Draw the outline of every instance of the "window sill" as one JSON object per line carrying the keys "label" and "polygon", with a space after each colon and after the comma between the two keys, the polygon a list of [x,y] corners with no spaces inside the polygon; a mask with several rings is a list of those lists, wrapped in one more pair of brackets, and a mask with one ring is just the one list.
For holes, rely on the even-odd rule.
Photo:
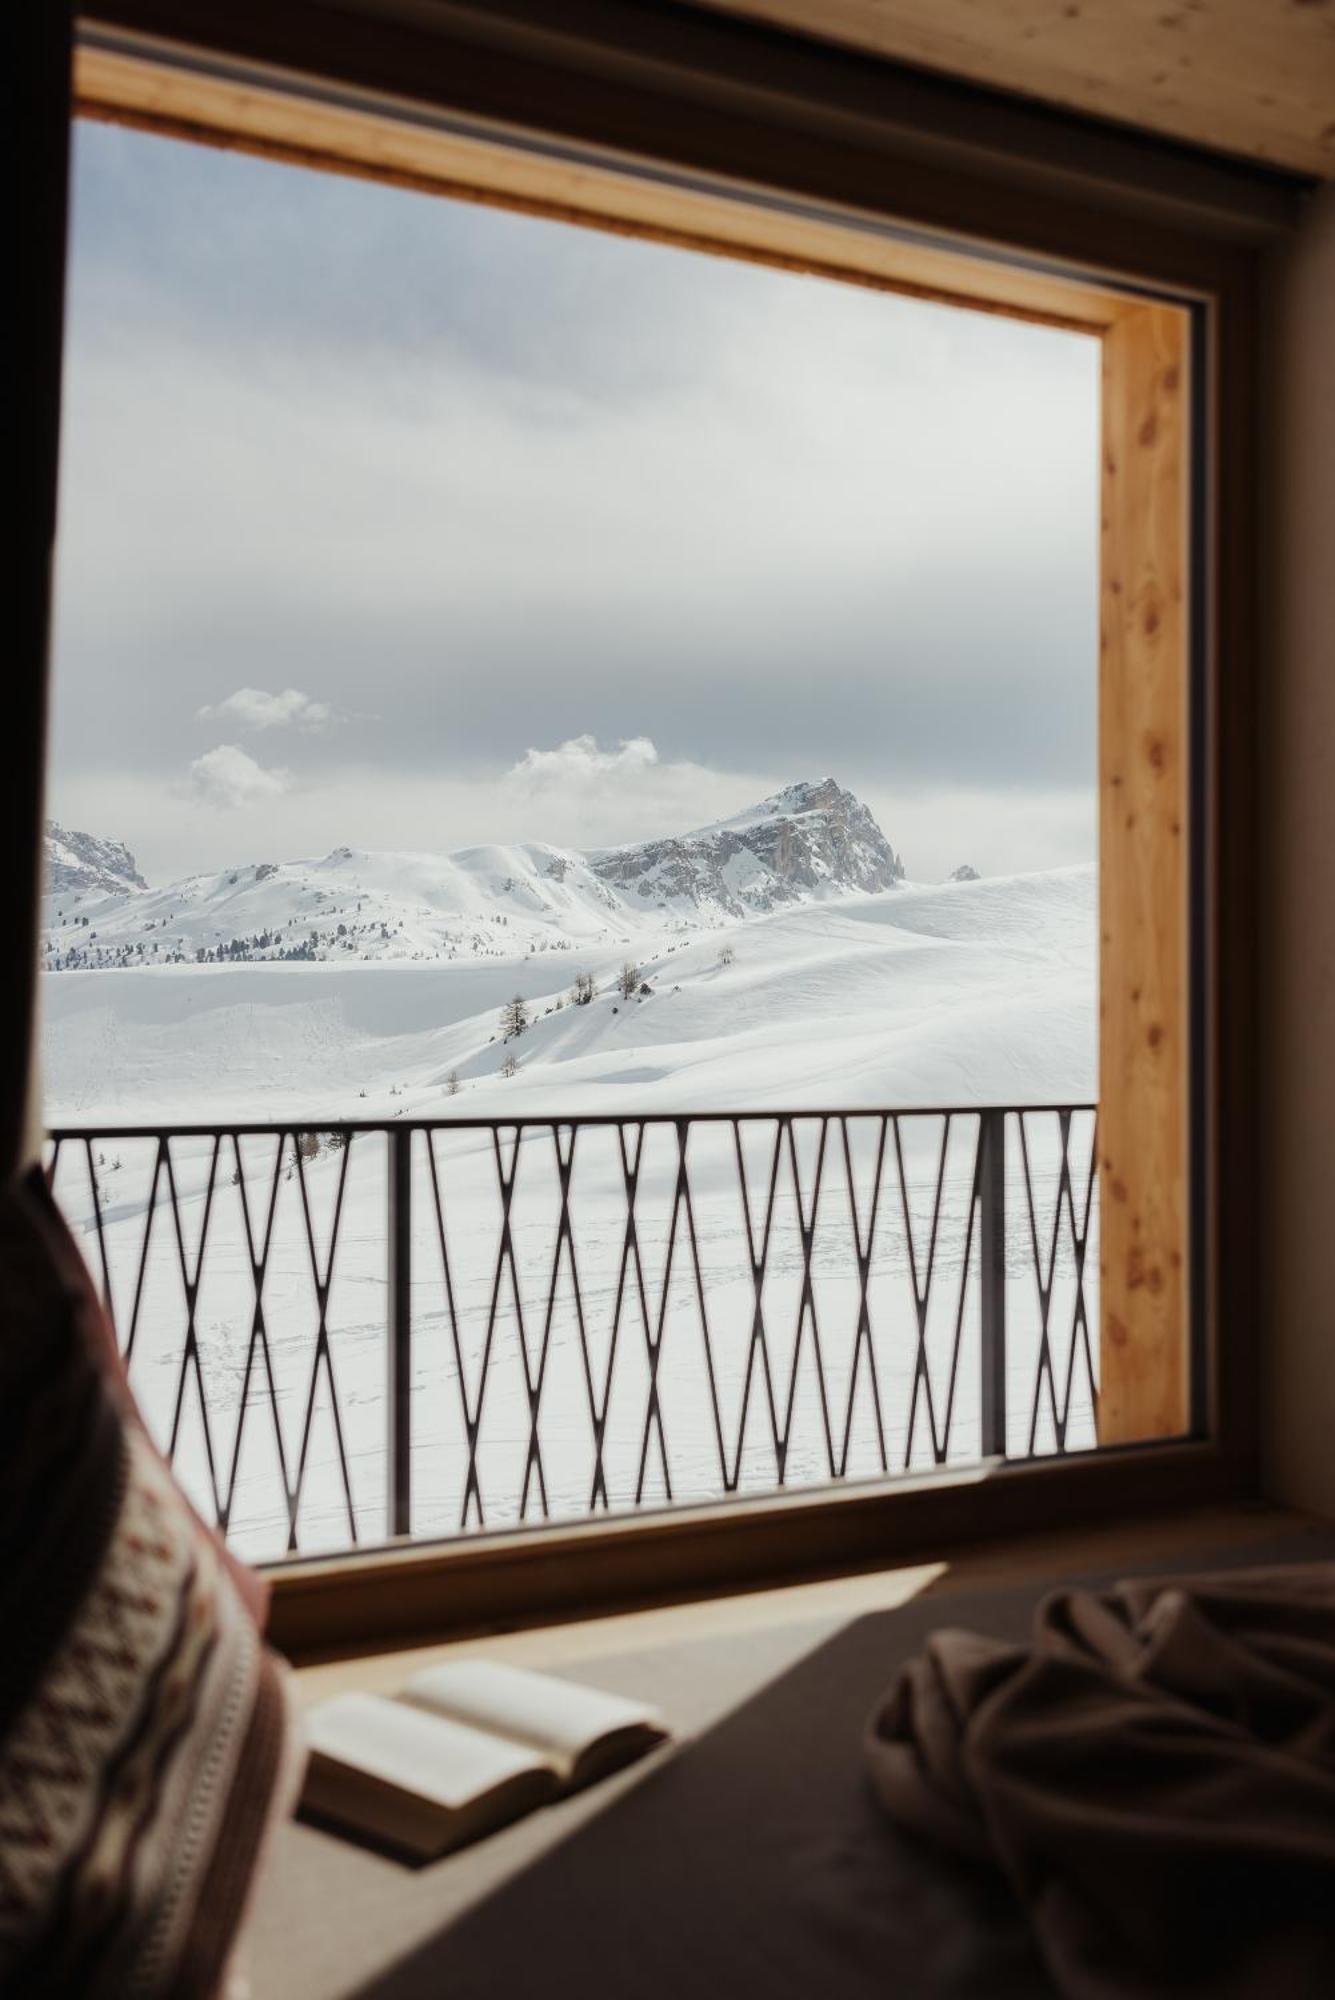
{"label": "window sill", "polygon": [[1116,1519],[1119,1532],[1165,1510],[1246,1500],[1248,1493],[1237,1466],[1214,1445],[1184,1441],[1100,1451],[1057,1459],[976,1466],[935,1476],[602,1520],[562,1529],[550,1527],[429,1544],[395,1545],[346,1557],[297,1560],[270,1569],[272,1641],[296,1663],[489,1631],[510,1630],[798,1584],[856,1570],[883,1573],[886,1563],[936,1561],[948,1550],[988,1548],[1058,1517],[1077,1531]]}

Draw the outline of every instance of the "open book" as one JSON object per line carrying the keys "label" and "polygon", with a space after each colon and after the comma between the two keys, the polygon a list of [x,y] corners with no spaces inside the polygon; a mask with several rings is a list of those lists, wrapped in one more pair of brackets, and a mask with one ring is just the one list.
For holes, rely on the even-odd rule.
{"label": "open book", "polygon": [[636,1759],[669,1733],[657,1712],[645,1704],[504,1664],[472,1659],[430,1668],[415,1676],[396,1697],[349,1692],[318,1705],[306,1718],[310,1758],[302,1799],[303,1811],[424,1859],[434,1858]]}

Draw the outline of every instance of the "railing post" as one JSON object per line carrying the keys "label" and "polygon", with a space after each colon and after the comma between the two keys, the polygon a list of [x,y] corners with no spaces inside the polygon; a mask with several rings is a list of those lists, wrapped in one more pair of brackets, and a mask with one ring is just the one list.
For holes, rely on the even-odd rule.
{"label": "railing post", "polygon": [[1006,1148],[1006,1110],[992,1109],[980,1112],[979,1157],[981,1317],[981,1452],[983,1457],[1005,1457],[1007,1449],[1006,1372],[1005,1164]]}
{"label": "railing post", "polygon": [[387,1184],[388,1309],[387,1314],[388,1354],[387,1526],[390,1537],[406,1537],[411,1531],[411,1219],[412,1127],[397,1127],[388,1133]]}

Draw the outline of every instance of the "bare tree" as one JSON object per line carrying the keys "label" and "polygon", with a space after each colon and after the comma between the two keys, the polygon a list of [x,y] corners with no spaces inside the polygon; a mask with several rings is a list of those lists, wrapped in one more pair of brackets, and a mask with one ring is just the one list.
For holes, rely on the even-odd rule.
{"label": "bare tree", "polygon": [[595,985],[592,973],[580,972],[576,976],[571,993],[572,1003],[579,1006],[588,1006],[595,996]]}
{"label": "bare tree", "polygon": [[446,1094],[451,1097],[460,1093],[461,1083],[457,1070],[452,1070],[448,1073],[445,1083]]}
{"label": "bare tree", "polygon": [[530,1017],[526,1003],[521,995],[517,994],[502,1007],[500,1021],[504,1039],[508,1040],[519,1037],[529,1025]]}
{"label": "bare tree", "polygon": [[639,986],[641,977],[639,969],[632,961],[628,960],[624,963],[618,976],[617,989],[621,996],[627,1000],[635,996]]}
{"label": "bare tree", "polygon": [[720,948],[718,962],[721,967],[726,968],[731,966],[735,963],[736,957],[735,947],[730,943],[726,943]]}
{"label": "bare tree", "polygon": [[517,1058],[512,1053],[505,1058],[501,1066],[500,1075],[505,1078],[512,1078],[517,1074],[519,1066]]}

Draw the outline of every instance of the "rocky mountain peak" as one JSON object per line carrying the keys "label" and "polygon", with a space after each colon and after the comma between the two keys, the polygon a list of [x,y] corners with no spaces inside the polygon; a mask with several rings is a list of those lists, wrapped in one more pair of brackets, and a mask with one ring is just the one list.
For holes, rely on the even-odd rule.
{"label": "rocky mountain peak", "polygon": [[131,889],[145,890],[148,885],[139,871],[134,857],[125,844],[63,827],[49,819],[44,828],[45,889],[50,894],[74,898],[92,894],[120,894]]}
{"label": "rocky mountain peak", "polygon": [[682,835],[603,851],[587,857],[593,872],[620,892],[665,907],[683,907],[735,917],[759,913],[824,894],[873,893],[892,888],[904,877],[904,866],[865,805],[831,778],[798,782],[725,821]]}

